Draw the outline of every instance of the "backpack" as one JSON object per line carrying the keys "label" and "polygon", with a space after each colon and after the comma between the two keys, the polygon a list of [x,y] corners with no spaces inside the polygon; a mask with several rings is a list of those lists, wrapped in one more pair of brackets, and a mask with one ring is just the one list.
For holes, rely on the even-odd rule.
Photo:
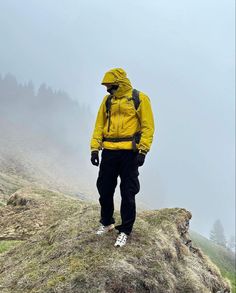
{"label": "backpack", "polygon": [[[140,142],[141,134],[141,132],[138,132],[133,135],[134,136],[123,138],[103,138],[103,141],[110,141],[114,142],[127,141],[132,141],[132,147],[135,152],[137,149],[135,144]],[[128,98],[128,100],[133,100],[135,110],[137,110],[140,104],[139,91],[135,89],[133,89],[131,98]],[[111,107],[111,103],[112,95],[109,95],[105,103],[107,116],[108,120],[108,133],[110,129],[110,119]]]}
{"label": "backpack", "polygon": [[[133,100],[134,106],[136,110],[137,110],[140,104],[139,91],[135,89],[133,89],[132,93],[132,97],[127,99],[129,100]],[[109,121],[108,122],[108,133],[110,129],[110,115],[111,105],[111,101],[113,96],[111,95],[109,95],[105,103],[107,116]]]}

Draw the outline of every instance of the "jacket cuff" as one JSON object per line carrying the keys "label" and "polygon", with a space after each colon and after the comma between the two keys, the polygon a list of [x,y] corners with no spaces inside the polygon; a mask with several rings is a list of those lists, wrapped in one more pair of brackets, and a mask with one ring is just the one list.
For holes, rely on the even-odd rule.
{"label": "jacket cuff", "polygon": [[146,155],[148,151],[140,149],[139,152],[140,153],[144,154],[145,155]]}
{"label": "jacket cuff", "polygon": [[91,148],[91,152],[95,151],[99,152],[99,149]]}

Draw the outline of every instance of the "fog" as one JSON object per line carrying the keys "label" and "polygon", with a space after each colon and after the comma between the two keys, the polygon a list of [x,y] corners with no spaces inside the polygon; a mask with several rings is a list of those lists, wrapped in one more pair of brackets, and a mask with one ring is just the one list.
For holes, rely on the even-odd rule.
{"label": "fog", "polygon": [[88,108],[80,105],[71,99],[65,92],[59,91],[54,91],[45,84],[42,84],[38,90],[36,91],[32,82],[23,85],[18,83],[15,77],[9,74],[0,79],[0,172],[10,173],[23,178],[32,182],[37,182],[45,186],[78,195],[83,194],[94,199],[94,188],[90,188],[88,164],[86,156],[87,150],[87,145],[83,142],[89,140],[89,121],[94,118]]}
{"label": "fog", "polygon": [[[82,183],[98,198],[95,186],[98,169],[90,164],[89,138],[92,133],[98,108],[106,91],[100,84],[104,73],[112,67],[121,67],[125,69],[134,87],[149,95],[154,113],[156,129],[151,150],[147,157],[145,164],[140,170],[141,191],[136,197],[148,207],[156,209],[167,207],[183,207],[191,211],[193,215],[190,228],[207,236],[215,220],[221,219],[227,238],[235,232],[235,187],[234,183],[235,169],[235,99],[235,92],[234,88],[235,70],[234,40],[235,4],[233,0],[164,1],[146,0],[128,1],[123,0],[116,2],[106,0],[94,1],[87,0],[81,1],[38,1],[0,1],[0,73],[3,78],[9,73],[14,74],[18,83],[27,84],[31,79],[36,93],[44,82],[56,91],[63,90],[92,116],[86,120],[87,131],[81,120],[62,135],[60,131],[56,137],[65,136],[71,131],[70,139],[65,141],[69,151],[73,145],[75,157],[70,154],[70,170],[65,177],[74,172],[73,185],[77,177],[74,167],[80,165],[78,172],[86,178]],[[68,157],[58,156],[57,161],[63,160],[62,167]],[[63,121],[68,121],[65,116],[59,124],[63,128]],[[1,123],[0,128],[3,133],[5,125]]]}

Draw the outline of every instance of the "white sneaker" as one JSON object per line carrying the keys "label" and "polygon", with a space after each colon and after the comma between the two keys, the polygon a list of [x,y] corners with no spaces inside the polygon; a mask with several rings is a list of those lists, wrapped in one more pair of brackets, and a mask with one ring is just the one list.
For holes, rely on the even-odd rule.
{"label": "white sneaker", "polygon": [[108,232],[112,231],[115,227],[114,224],[111,224],[107,226],[102,225],[100,226],[96,233],[97,235],[101,235]]}
{"label": "white sneaker", "polygon": [[128,237],[128,235],[123,232],[121,232],[118,236],[114,245],[114,246],[119,247],[121,247],[125,245]]}

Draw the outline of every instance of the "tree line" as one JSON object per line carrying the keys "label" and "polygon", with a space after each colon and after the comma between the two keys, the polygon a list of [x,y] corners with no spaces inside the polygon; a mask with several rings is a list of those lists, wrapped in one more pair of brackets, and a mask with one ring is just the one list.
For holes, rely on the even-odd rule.
{"label": "tree line", "polygon": [[71,99],[66,92],[60,90],[56,91],[45,84],[43,84],[36,90],[32,81],[30,81],[24,84],[18,83],[15,77],[11,73],[4,76],[0,76],[0,118],[13,124],[22,126],[22,129],[26,129],[47,137],[56,143],[66,144],[72,147],[86,150],[88,148],[90,128],[94,119],[89,107],[84,105],[80,105],[77,101]]}

